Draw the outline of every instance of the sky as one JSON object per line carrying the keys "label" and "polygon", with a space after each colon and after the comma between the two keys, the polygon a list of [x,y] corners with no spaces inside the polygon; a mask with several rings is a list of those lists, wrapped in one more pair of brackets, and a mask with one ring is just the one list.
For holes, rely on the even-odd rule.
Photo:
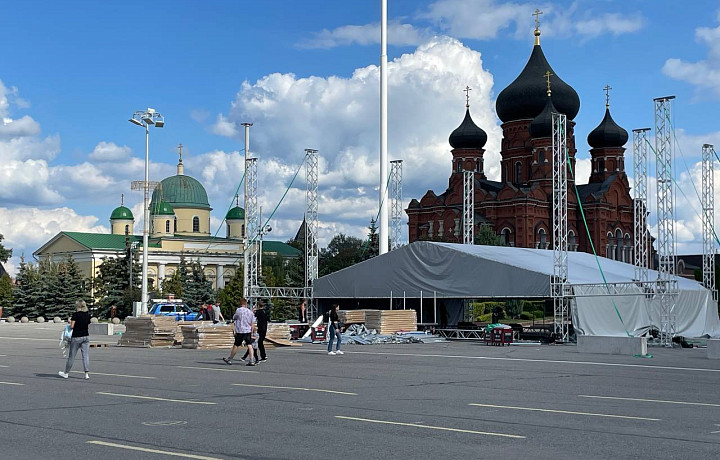
{"label": "sky", "polygon": [[[165,128],[150,131],[150,180],[160,180],[176,172],[177,146],[182,142],[185,172],[205,184],[213,210],[212,231],[219,229],[242,178],[244,150],[243,122],[252,122],[249,151],[258,158],[259,200],[265,218],[275,209],[268,238],[284,241],[295,236],[305,209],[304,148],[320,150],[319,221],[321,247],[339,232],[364,238],[370,221],[378,213],[379,153],[379,121],[380,1],[334,0],[196,1],[174,0],[107,2],[69,0],[62,2],[28,0],[0,4],[0,233],[14,253],[6,268],[13,274],[23,253],[26,258],[59,231],[109,232],[109,216],[123,196],[136,217],[135,233],[142,233],[142,193],[130,191],[130,182],[144,178],[144,130],[128,122],[134,111],[152,107],[165,116]],[[720,100],[720,5],[715,1],[586,0],[537,2],[482,0],[388,0],[389,159],[403,159],[403,202],[421,198],[427,190],[443,193],[452,168],[448,136],[464,117],[465,87],[470,85],[470,108],[474,121],[489,134],[484,165],[490,179],[499,179],[500,122],[495,113],[495,97],[521,72],[533,48],[534,8],[540,8],[541,45],[555,72],[579,93],[582,108],[575,120],[579,183],[586,182],[590,172],[586,136],[604,117],[605,85],[611,85],[610,102],[613,119],[627,130],[654,126],[653,98],[674,94],[675,153],[677,253],[700,253],[702,240],[699,200],[701,144],[720,144],[718,104]],[[626,170],[632,172],[632,145],[627,145]]]}

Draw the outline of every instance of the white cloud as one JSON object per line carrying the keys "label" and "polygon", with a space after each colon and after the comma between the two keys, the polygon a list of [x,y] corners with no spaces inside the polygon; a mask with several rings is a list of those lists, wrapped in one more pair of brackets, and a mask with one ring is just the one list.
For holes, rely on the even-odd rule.
{"label": "white cloud", "polygon": [[558,36],[562,37],[577,36],[587,40],[607,34],[616,36],[624,34],[637,32],[645,26],[646,21],[643,15],[638,12],[626,15],[618,13],[600,13],[588,9],[575,0],[569,7],[561,5],[552,5],[547,8],[548,20],[542,26],[542,34],[548,36]]}
{"label": "white cloud", "polygon": [[[684,81],[696,87],[698,97],[706,97],[708,91],[714,94],[715,97],[720,97],[720,26],[713,28],[701,27],[696,29],[695,34],[696,41],[708,47],[707,59],[694,62],[688,62],[678,58],[673,58],[667,59],[661,71],[669,77],[678,80]],[[720,13],[717,18],[720,22]]]}
{"label": "white cloud", "polygon": [[[300,44],[300,48],[330,48],[354,44],[365,45],[376,44],[380,42],[380,23],[361,25],[346,25],[330,30],[325,29],[317,33],[310,39]],[[388,39],[391,40],[391,44],[396,46],[417,45],[427,40],[433,35],[430,31],[417,28],[413,25],[390,21],[388,25]]]}
{"label": "white cloud", "polygon": [[224,116],[222,114],[218,115],[216,123],[213,125],[212,130],[213,133],[221,136],[229,137],[233,137],[237,136],[239,132],[237,128],[234,123],[230,121]]}
{"label": "white cloud", "polygon": [[478,0],[469,2],[465,0],[440,0],[429,5],[427,11],[418,15],[419,19],[427,19],[439,28],[443,33],[460,38],[487,39],[495,38],[501,30],[514,28],[513,34],[517,34],[519,30],[530,30],[531,18],[530,13],[536,8],[527,3],[499,2],[495,0]]}
{"label": "white cloud", "polygon": [[25,115],[19,119],[4,118],[0,127],[0,138],[18,138],[38,135],[41,131],[39,124],[29,116]]}
{"label": "white cloud", "polygon": [[62,196],[48,184],[50,173],[47,162],[43,160],[27,160],[23,161],[11,160],[0,163],[0,200],[7,205],[29,205],[56,204],[62,201]]}
{"label": "white cloud", "polygon": [[128,160],[132,153],[132,149],[127,146],[119,146],[112,142],[100,141],[95,147],[88,157],[88,160],[102,162],[116,162]]}

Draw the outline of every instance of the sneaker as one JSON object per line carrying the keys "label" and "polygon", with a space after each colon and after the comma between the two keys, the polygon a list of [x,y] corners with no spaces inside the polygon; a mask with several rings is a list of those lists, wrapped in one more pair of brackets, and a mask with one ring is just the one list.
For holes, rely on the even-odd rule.
{"label": "sneaker", "polygon": [[255,366],[256,364],[252,362],[249,362],[245,365],[248,366]]}
{"label": "sneaker", "polygon": [[61,377],[65,379],[68,379],[69,375],[68,373],[61,371],[59,371],[58,374]]}
{"label": "sneaker", "polygon": [[344,353],[343,351],[339,350],[337,350],[336,353],[338,355],[343,355]]}
{"label": "sneaker", "polygon": [[240,361],[245,362],[246,362],[246,358],[242,358],[241,356]]}
{"label": "sneaker", "polygon": [[265,362],[269,360],[267,358],[263,358],[258,361],[255,362]]}
{"label": "sneaker", "polygon": [[232,360],[228,358],[222,358],[223,361],[228,365],[232,365]]}
{"label": "sneaker", "polygon": [[90,379],[89,373],[87,372],[85,372],[85,377],[83,377],[87,380]]}
{"label": "sneaker", "polygon": [[331,351],[327,353],[329,354],[327,355],[336,355],[336,352]]}

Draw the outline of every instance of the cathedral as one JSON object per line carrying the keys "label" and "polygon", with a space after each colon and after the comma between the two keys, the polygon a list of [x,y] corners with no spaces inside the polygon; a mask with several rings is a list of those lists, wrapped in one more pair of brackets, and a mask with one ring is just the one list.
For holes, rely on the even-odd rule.
{"label": "cathedral", "polygon": [[[604,116],[599,125],[588,134],[592,167],[589,182],[583,185],[575,185],[575,118],[580,108],[580,100],[575,90],[561,79],[548,62],[540,45],[540,30],[536,27],[534,45],[529,60],[517,78],[498,95],[496,102],[496,112],[502,123],[501,164],[501,181],[488,180],[484,172],[484,147],[487,140],[487,134],[472,121],[468,103],[463,121],[450,135],[452,169],[447,190],[438,195],[430,189],[419,201],[413,198],[407,209],[410,242],[421,240],[433,240],[459,243],[463,241],[463,177],[465,171],[474,171],[475,234],[481,225],[487,225],[509,246],[528,248],[552,249],[552,112],[567,115],[568,179],[568,222],[570,250],[591,252],[617,260],[632,262],[633,230],[633,203],[624,163],[625,144],[628,140],[628,132],[613,121],[607,102]],[[579,204],[581,204],[588,226],[586,230]]]}

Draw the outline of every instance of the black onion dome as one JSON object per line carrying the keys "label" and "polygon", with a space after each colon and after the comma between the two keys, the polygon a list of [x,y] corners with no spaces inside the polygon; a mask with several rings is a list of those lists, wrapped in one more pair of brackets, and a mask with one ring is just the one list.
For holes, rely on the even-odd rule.
{"label": "black onion dome", "polygon": [[553,126],[552,113],[559,113],[553,103],[553,100],[555,95],[553,90],[552,97],[546,96],[546,103],[544,109],[534,118],[529,127],[531,138],[542,138],[551,137]]}
{"label": "black onion dome", "polygon": [[625,145],[628,140],[628,132],[624,129],[615,123],[610,114],[609,108],[606,108],[605,116],[602,121],[588,136],[587,140],[589,145],[593,148],[602,148],[621,147]]}
{"label": "black onion dome", "polygon": [[525,119],[533,119],[542,111],[546,103],[547,93],[546,75],[547,70],[551,72],[550,78],[553,102],[558,111],[565,114],[569,120],[575,119],[580,107],[580,101],[578,95],[573,88],[557,76],[547,61],[540,45],[534,45],[532,53],[525,67],[517,78],[500,93],[496,101],[496,111],[499,118],[504,122]]}
{"label": "black onion dome", "polygon": [[449,138],[449,142],[453,149],[482,149],[487,141],[487,134],[473,122],[468,108],[466,111],[465,117],[460,126],[453,131]]}

